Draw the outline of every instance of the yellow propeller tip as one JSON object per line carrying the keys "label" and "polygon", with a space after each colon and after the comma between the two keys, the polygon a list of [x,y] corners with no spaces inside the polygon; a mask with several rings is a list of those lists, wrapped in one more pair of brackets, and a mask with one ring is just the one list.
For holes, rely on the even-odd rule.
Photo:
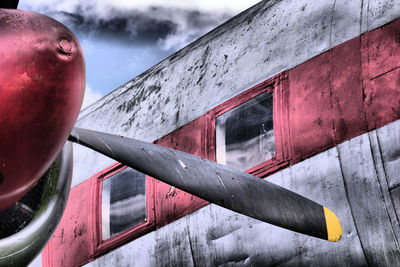
{"label": "yellow propeller tip", "polygon": [[328,238],[329,241],[336,242],[340,240],[342,235],[342,230],[340,222],[336,215],[330,210],[328,208],[324,207],[323,206],[325,218],[327,230]]}

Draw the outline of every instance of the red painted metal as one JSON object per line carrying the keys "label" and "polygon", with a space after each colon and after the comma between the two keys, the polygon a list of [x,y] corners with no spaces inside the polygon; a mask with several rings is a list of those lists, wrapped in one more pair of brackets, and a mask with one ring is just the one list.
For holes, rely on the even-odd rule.
{"label": "red painted metal", "polygon": [[[155,143],[187,152],[199,156],[215,160],[215,117],[266,91],[274,91],[274,132],[276,140],[276,157],[246,171],[261,177],[296,163],[344,141],[391,122],[400,119],[400,55],[398,47],[400,43],[400,19],[389,24],[344,43],[294,68],[265,81],[236,96],[206,113],[206,114],[158,140]],[[99,198],[98,179],[110,171],[115,171],[120,165],[113,165],[89,180],[94,182],[92,189],[87,181],[73,188],[71,193],[74,200],[69,202],[61,224],[45,251],[52,260],[44,257],[43,263],[49,262],[58,267],[66,257],[74,258],[80,248],[78,242],[87,242],[87,247],[81,252],[82,256],[67,263],[81,264],[144,233],[138,228],[131,229],[127,235],[120,239],[116,238],[108,245],[99,243],[99,204],[96,198],[88,202],[93,191]],[[158,181],[154,181],[154,192],[148,195],[154,202],[156,216],[154,225],[146,231],[160,227],[207,204],[205,201]],[[88,229],[93,229],[93,233],[75,237],[75,225],[84,225]],[[86,205],[90,205],[98,211],[88,219]],[[64,233],[69,239],[63,238],[60,229],[64,229]]]}
{"label": "red painted metal", "polygon": [[72,188],[70,194],[66,209],[59,225],[43,252],[42,257],[43,266],[79,266],[87,263],[92,259],[109,251],[129,241],[155,229],[154,183],[154,179],[150,177],[146,177],[146,198],[147,220],[143,223],[103,241],[101,235],[101,182],[127,167],[119,163],[115,163],[97,173],[84,182]]}
{"label": "red painted metal", "polygon": [[362,56],[364,75],[364,79],[372,79],[383,74],[400,67],[400,55],[399,51],[400,45],[400,18],[394,21],[373,31],[365,33],[362,37]]}
{"label": "red painted metal", "polygon": [[[200,208],[208,204],[208,202],[204,200],[157,180],[155,197],[156,209],[157,227],[160,227]],[[160,139],[155,142],[156,144],[172,148],[198,156],[205,158],[207,158],[207,150],[204,144],[205,144],[206,133],[205,131],[208,121],[206,116],[203,116],[196,120],[195,120],[179,129]]]}
{"label": "red painted metal", "polygon": [[391,122],[400,118],[400,68],[398,68],[374,79],[365,82],[365,88],[364,88],[366,97],[365,101],[369,126],[371,129],[383,126]]}
{"label": "red painted metal", "polygon": [[85,82],[85,72],[84,61],[81,48],[77,40],[69,30],[61,24],[43,15],[21,10],[1,9],[0,14],[0,64],[0,97],[1,101],[0,120],[0,211],[18,200],[29,191],[48,168],[62,148],[74,125],[79,112],[83,97]]}
{"label": "red painted metal", "polygon": [[367,123],[365,113],[362,86],[361,55],[360,46],[361,38],[355,38],[347,42],[332,49],[330,53],[331,55],[331,95],[333,119],[334,143],[337,144],[366,132],[367,130]]}
{"label": "red painted metal", "polygon": [[329,147],[333,147],[333,127],[331,110],[332,106],[330,95],[330,67],[330,53],[326,52],[300,65],[289,71],[290,94],[289,95],[289,110],[290,132],[293,155],[293,161],[296,162],[323,151]]}
{"label": "red painted metal", "polygon": [[90,179],[72,188],[69,197],[66,208],[60,223],[46,247],[42,252],[43,266],[78,266],[87,262],[93,254],[95,248],[94,229],[96,222],[92,215],[92,211],[95,206],[93,202],[93,190],[92,179]]}
{"label": "red painted metal", "polygon": [[362,39],[362,52],[363,72],[364,84],[365,106],[369,129],[373,129],[384,125],[400,118],[400,74],[399,70],[400,64],[400,18],[391,23],[371,32],[365,34]]}

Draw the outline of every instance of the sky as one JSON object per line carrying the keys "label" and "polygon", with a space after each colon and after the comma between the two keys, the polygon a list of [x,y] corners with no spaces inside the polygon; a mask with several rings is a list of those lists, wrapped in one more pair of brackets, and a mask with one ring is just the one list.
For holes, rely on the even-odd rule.
{"label": "sky", "polygon": [[47,15],[59,21],[68,27],[77,37],[82,47],[86,63],[86,88],[83,108],[114,90],[151,67],[237,14],[257,3],[260,0],[242,0],[238,1],[226,0],[90,0],[20,0],[17,8],[37,12]]}

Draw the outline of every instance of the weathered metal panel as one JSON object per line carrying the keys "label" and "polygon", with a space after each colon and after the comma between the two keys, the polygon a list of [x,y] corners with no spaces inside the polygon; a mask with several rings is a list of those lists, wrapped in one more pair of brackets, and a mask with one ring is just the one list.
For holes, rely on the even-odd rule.
{"label": "weathered metal panel", "polygon": [[[281,172],[268,177],[267,179],[299,193],[308,192],[307,197],[323,202],[334,210],[342,220],[343,233],[342,240],[337,244],[315,239],[264,223],[229,211],[212,204],[209,210],[204,208],[188,217],[194,259],[196,263],[204,263],[204,266],[290,266],[333,266],[340,262],[341,266],[346,263],[350,266],[366,264],[353,222],[351,214],[344,191],[342,178],[335,150],[330,150]],[[321,175],[329,176],[321,183]],[[312,193],[308,190],[312,188]]]}
{"label": "weathered metal panel", "polygon": [[400,11],[400,6],[398,0],[363,0],[363,4],[366,8],[367,16],[363,19],[362,23],[363,25],[362,30],[363,32],[372,30],[385,24],[399,17]]}
{"label": "weathered metal panel", "polygon": [[179,266],[186,267],[195,266],[192,257],[192,250],[188,233],[188,227],[185,218],[176,223],[171,228],[167,227],[159,229],[155,235],[156,241],[155,254],[150,256],[155,257],[156,261],[154,266]]}
{"label": "weathered metal panel", "polygon": [[[394,205],[397,216],[398,217],[400,217],[400,187],[397,187],[390,190],[390,195],[393,201],[393,205]],[[399,241],[399,238],[398,239]]]}
{"label": "weathered metal panel", "polygon": [[[368,2],[370,1],[368,0],[361,0],[361,4],[360,27],[360,31],[361,33],[366,32],[369,30],[368,26],[369,8]],[[380,25],[376,27],[378,27],[384,24],[381,24],[375,23],[378,25]],[[372,24],[372,20],[370,23],[369,24]],[[372,27],[371,29],[373,29]]]}
{"label": "weathered metal panel", "polygon": [[[366,131],[365,118],[363,107],[361,80],[361,63],[359,50],[360,38],[355,38],[289,71],[290,90],[282,96],[290,98],[278,100],[284,102],[289,101],[292,142],[295,149],[294,160],[296,162],[325,149],[337,143]],[[179,147],[192,153],[204,156],[209,156],[205,147],[207,140],[204,132],[209,122],[206,115],[201,117],[158,141],[168,146]],[[173,197],[173,189],[167,185],[159,187],[157,200],[159,204],[158,212],[159,226],[163,225],[201,206],[186,193],[180,192],[179,197]],[[380,88],[388,88],[380,85],[381,83],[396,90],[397,77],[399,69],[397,68],[365,82],[365,92],[373,92],[376,96],[372,101],[396,101],[397,94],[393,93],[389,98],[382,94]],[[388,122],[397,118],[397,113],[393,111],[396,105],[369,105],[370,113],[377,118],[381,114],[381,121]],[[397,165],[390,163],[386,153],[399,154],[395,152],[387,152],[385,146],[382,150],[384,166],[391,165],[395,169],[387,171],[389,186],[393,186],[391,179],[398,179],[396,175]],[[375,177],[382,189],[385,173],[379,168],[380,152],[375,149],[373,161],[377,172],[382,173]],[[383,191],[382,196],[390,222],[394,228],[396,224],[393,214],[393,207],[388,203],[389,195]],[[386,110],[390,109],[394,112],[388,114],[380,110]],[[363,69],[368,69],[369,65],[364,62]],[[393,150],[389,143],[384,145]],[[315,123],[319,128],[312,127]],[[297,111],[296,106],[301,107]],[[371,143],[371,147],[376,145]]]}
{"label": "weathered metal panel", "polygon": [[383,126],[400,118],[400,56],[398,52],[400,47],[400,19],[376,30],[367,33],[360,38],[358,37],[344,43],[288,71],[289,75],[289,120],[294,163],[298,161],[348,139],[364,133],[368,130]]}
{"label": "weathered metal panel", "polygon": [[[333,46],[357,36],[363,31],[383,25],[381,18],[387,15],[391,20],[400,16],[388,8],[397,9],[384,4],[394,2],[389,0],[371,3],[371,5],[380,5],[379,9],[385,12],[379,16],[373,14],[369,17],[364,14],[372,12],[365,1],[304,1],[284,0],[286,1],[264,1],[251,8],[155,66],[140,76],[130,81],[85,110],[81,113],[78,126],[122,135],[148,141],[153,141],[197,118],[212,108],[229,98],[240,93],[261,81],[271,77],[280,72],[291,68],[327,50]],[[93,152],[82,149],[77,149],[73,184],[76,185],[88,178],[93,173],[111,164],[110,160]],[[360,28],[369,18],[370,27]],[[374,20],[381,21],[376,24]]]}
{"label": "weathered metal panel", "polygon": [[330,88],[330,74],[331,70],[330,57],[329,51],[298,66],[289,72],[290,93],[289,98],[289,124],[291,141],[293,153],[293,158],[295,162],[322,151],[329,147],[333,147],[333,125],[331,111]]}
{"label": "weathered metal panel", "polygon": [[[271,181],[324,204],[336,212],[341,221],[343,230],[342,240],[337,243],[332,243],[299,234],[258,221],[211,204],[177,221],[171,223],[153,233],[133,241],[127,245],[96,260],[96,264],[108,265],[129,256],[129,252],[134,250],[155,252],[156,242],[143,242],[146,238],[158,236],[159,240],[167,240],[170,245],[172,241],[171,233],[175,233],[178,229],[186,234],[190,244],[183,244],[191,250],[190,255],[184,254],[198,266],[256,266],[260,265],[305,266],[330,266],[346,264],[350,266],[375,265],[394,266],[399,263],[399,254],[395,232],[398,231],[398,223],[389,197],[385,183],[384,155],[384,151],[392,139],[384,137],[383,133],[391,137],[390,133],[400,129],[400,120],[378,130],[378,136],[373,132],[349,140],[340,145],[266,178]],[[171,257],[174,252],[164,252],[164,257]],[[153,262],[146,262],[140,266],[152,266]],[[128,262],[135,263],[134,258],[129,258]],[[168,259],[179,265],[173,257]],[[165,266],[166,261],[155,266]]]}
{"label": "weathered metal panel", "polygon": [[[369,263],[389,264],[396,263],[399,258],[396,238],[399,233],[399,227],[388,192],[388,185],[385,177],[391,169],[396,178],[398,165],[390,163],[390,154],[398,154],[400,121],[396,121],[377,130],[345,142],[338,147],[341,165],[338,160],[337,148],[333,148],[271,176],[267,179],[325,205],[333,210],[341,220],[343,229],[343,238],[338,244],[352,255],[362,255],[356,248],[361,248],[357,236],[361,236],[363,247]],[[341,261],[356,263],[361,259],[353,258],[334,247],[328,250],[320,249],[325,245],[319,240],[297,234],[227,211],[215,205],[211,205],[187,217],[193,257],[198,263],[208,260],[210,265],[219,264],[257,264],[264,262],[273,264],[278,259],[289,264],[298,263],[322,265],[328,263],[326,257],[321,257],[325,262],[318,261],[319,257],[312,257],[318,250],[325,254],[342,255],[345,259],[333,258],[332,262]],[[75,202],[88,203],[85,192],[90,192],[89,183],[85,182],[72,190],[80,192],[72,196]],[[64,238],[69,241],[67,253],[81,250],[80,243],[72,243],[81,240],[76,235],[76,228],[64,232],[74,233],[74,237]],[[94,227],[94,222],[87,221],[87,211],[83,209],[85,215],[71,220],[83,228]],[[75,205],[74,212],[67,210],[67,214],[81,214],[83,205]],[[56,253],[55,257],[63,257],[65,249],[60,246],[56,249],[52,248]],[[175,232],[177,228],[169,228],[174,222],[163,228],[170,234]],[[55,239],[63,241],[63,236],[58,230]],[[261,241],[257,240],[254,233],[248,232],[258,228],[257,235]],[[220,234],[224,232],[238,232],[241,235]],[[291,244],[281,243],[282,239],[290,240]],[[306,243],[310,248],[298,251]],[[352,214],[349,209],[347,199],[351,202]],[[271,247],[262,246],[267,240]],[[295,255],[291,250],[290,244],[294,245]],[[353,214],[357,226],[356,230],[353,221]],[[255,246],[256,256],[251,254]],[[87,239],[91,235],[85,234]],[[86,256],[89,260],[90,252]],[[55,244],[53,239],[51,246]],[[159,237],[163,240],[161,233]],[[265,237],[262,233],[267,233]]]}
{"label": "weathered metal panel", "polygon": [[175,222],[165,227],[161,228],[126,245],[117,249],[106,255],[84,266],[124,266],[128,267],[133,266],[141,267],[150,266],[176,266],[189,267],[194,265],[191,253],[191,247],[186,219],[184,218]]}
{"label": "weathered metal panel", "polygon": [[[212,204],[167,225],[148,235],[133,241],[126,245],[96,260],[91,266],[108,266],[122,261],[129,266],[135,266],[135,257],[129,254],[137,255],[136,249],[144,254],[139,256],[140,266],[180,266],[178,259],[182,259],[178,252],[186,248],[185,253],[190,249],[190,255],[184,254],[187,260],[193,260],[195,266],[269,266],[273,265],[292,266],[329,266],[338,265],[359,266],[367,265],[348,204],[337,154],[336,149],[331,149],[281,172],[274,174],[267,179],[304,195],[314,200],[322,202],[336,212],[342,223],[343,233],[341,242],[335,243],[313,238],[270,225],[233,212]],[[174,236],[170,234],[179,232],[188,235],[177,240],[188,239],[189,243],[183,242],[180,248],[173,245]],[[166,260],[162,262],[151,261],[141,261],[146,257],[157,257],[160,252]],[[167,244],[168,251],[157,251],[156,247],[160,247],[159,242]],[[157,236],[158,240],[154,242]]]}
{"label": "weathered metal panel", "polygon": [[362,16],[364,12],[361,9],[363,5],[364,0],[336,0],[333,5],[333,11],[331,17],[331,26],[330,43],[330,47],[343,43],[344,40],[348,40],[358,35],[362,32],[360,26],[362,21]]}
{"label": "weathered metal panel", "polygon": [[400,265],[400,255],[390,218],[388,215],[387,209],[381,187],[379,183],[371,150],[371,145],[367,133],[358,137],[352,139],[342,144],[338,145],[339,156],[345,184],[346,192],[350,204],[358,235],[359,235],[368,264],[375,266],[396,266]]}
{"label": "weathered metal panel", "polygon": [[119,248],[115,250],[111,253],[109,253],[85,265],[86,266],[94,267],[115,266],[125,266],[123,267],[136,266],[140,267],[143,266],[156,266],[155,250],[156,244],[156,232],[152,232],[148,234],[135,240],[135,247],[129,244]]}
{"label": "weathered metal panel", "polygon": [[[399,222],[397,218],[395,207],[394,198],[391,197],[391,193],[388,184],[387,175],[385,169],[382,151],[381,146],[382,143],[388,144],[388,143],[392,144],[390,138],[381,138],[379,141],[377,131],[372,131],[368,133],[371,146],[371,150],[374,162],[374,166],[377,174],[377,176],[384,200],[384,204],[386,208],[387,213],[390,220],[393,231],[397,241],[400,240],[400,227]],[[388,128],[394,124],[398,126],[400,125],[393,123],[382,128]],[[400,127],[397,127],[397,131],[399,131]]]}
{"label": "weathered metal panel", "polygon": [[306,266],[310,265],[317,266],[329,266],[338,264],[361,265],[365,264],[365,260],[356,231],[344,187],[342,175],[339,164],[337,151],[333,148],[293,166],[289,170],[291,175],[286,175],[271,177],[271,180],[302,195],[306,196],[315,201],[322,203],[336,213],[342,225],[343,234],[341,240],[337,243],[332,243],[320,242],[320,240],[310,238],[306,236],[291,233],[294,237],[297,252],[301,255],[296,261]]}
{"label": "weathered metal panel", "polygon": [[[380,1],[283,1],[262,2],[154,67],[147,72],[129,82],[82,112],[78,124],[83,127],[115,133],[148,141],[159,138],[195,119],[214,106],[285,69],[293,67],[339,43],[379,26],[399,16],[400,7],[390,0]],[[283,257],[282,264],[311,264],[314,257],[325,259],[334,264],[338,258],[332,259],[326,256],[337,248],[326,247],[321,243],[311,241],[272,226],[265,227],[263,223],[231,213],[224,215],[220,208],[212,204],[183,219],[189,221],[191,246],[197,247],[192,254],[198,264],[213,261],[228,265],[246,265],[262,262],[278,262],[279,257]],[[355,131],[364,127],[361,122],[364,118],[358,109],[361,89],[358,80],[357,56],[352,49],[357,47],[356,41],[352,40],[341,48],[332,50],[328,60],[326,54],[321,55],[322,69],[324,78],[333,80],[332,84],[313,82],[313,86],[321,87],[320,96],[325,107],[332,106],[334,115],[323,114],[328,125],[333,122],[331,130],[327,127],[313,133],[325,143],[333,143],[346,138],[345,128]],[[390,215],[382,215],[384,219],[375,221],[384,240],[389,239],[389,247],[395,236],[382,231],[388,223],[394,224],[385,192],[379,194],[375,187],[383,184],[383,173],[377,163],[379,155],[371,141],[371,147],[359,145],[360,149],[372,149],[374,164],[380,174],[373,176],[367,185],[353,183],[355,191],[346,190],[353,207],[360,208],[357,219],[358,225],[373,221],[369,214],[365,215],[361,211],[371,211],[381,200],[386,204],[376,210]],[[332,175],[337,187],[325,184],[320,188],[322,176],[318,180],[313,176],[315,164],[307,165],[303,162],[291,168],[297,171],[285,171],[272,177],[279,177],[297,190],[305,190],[307,196],[325,197],[335,199],[336,190],[341,191],[339,201],[347,201],[340,188],[337,175]],[[156,241],[155,234],[151,233],[100,258],[95,262],[117,264],[119,259],[128,257],[127,262],[139,262],[138,266],[153,266],[157,263],[168,263],[154,260]],[[389,143],[400,140],[397,127],[387,131],[390,127],[377,130],[384,168],[389,187],[399,183],[399,149]],[[95,152],[75,146],[77,158],[75,162],[73,185],[77,185],[114,161]],[[392,53],[397,53],[398,44],[396,32],[395,38],[390,37],[381,48],[377,42],[370,45],[363,40],[368,56],[363,58],[364,70],[369,67],[365,62],[375,62],[374,73],[390,70],[379,57],[383,56],[394,66],[400,62],[386,57]],[[346,245],[342,245],[344,253],[343,261],[361,265],[365,265],[354,224],[346,221]],[[380,93],[379,88],[397,89],[398,69],[366,83],[366,92]],[[212,233],[223,232],[221,225],[225,225],[236,235],[223,235],[215,241],[205,242],[204,236],[196,233],[207,233],[208,216],[216,218],[209,227],[219,228]],[[398,108],[395,102],[399,94],[394,90],[392,95],[382,97],[376,112],[389,101],[389,108]],[[368,259],[370,264],[372,240],[365,234],[370,230],[375,233],[375,229],[359,230],[367,248]],[[301,174],[309,174],[314,179],[297,183],[291,178]],[[355,195],[362,190],[372,190],[372,196],[366,195],[358,199]],[[353,167],[347,161],[346,184]],[[352,218],[347,208],[345,214],[338,214],[340,218]],[[380,234],[374,234],[377,246],[382,243]],[[351,120],[342,125],[340,119],[345,115]],[[304,107],[314,112],[320,112],[317,106]],[[180,231],[172,226],[178,222],[174,222],[163,228]],[[328,156],[330,164],[336,165],[335,157]],[[332,94],[331,104],[327,101],[325,94]],[[321,254],[313,254],[319,247],[323,247]],[[383,261],[391,257],[381,253]],[[250,254],[249,250],[258,251],[262,254]],[[177,255],[172,252],[161,252],[165,255]],[[370,47],[374,47],[374,53],[368,55]],[[172,231],[166,230],[163,235],[171,235]],[[320,66],[315,64],[315,69],[320,73]],[[315,172],[330,177],[329,173]],[[390,142],[380,142],[386,137]],[[195,226],[192,218],[199,220]],[[338,204],[332,204],[333,212]],[[217,246],[221,245],[221,250],[216,252]],[[214,254],[216,259],[207,259]],[[261,231],[251,232],[253,228]],[[358,205],[356,201],[365,201]],[[112,257],[115,261],[106,261]],[[342,93],[347,96],[339,98]]]}
{"label": "weathered metal panel", "polygon": [[373,31],[365,34],[362,39],[362,49],[363,75],[365,80],[364,89],[366,113],[370,130],[382,126],[390,122],[400,118],[400,82],[399,77],[400,55],[398,52],[400,48],[400,20],[396,20],[390,24]]}
{"label": "weathered metal panel", "polygon": [[66,208],[60,223],[43,253],[47,266],[77,266],[87,261],[94,252],[94,248],[95,244],[92,231],[95,226],[95,222],[91,220],[94,206],[91,199],[92,195],[92,180],[87,180],[78,187],[72,188],[69,197]]}
{"label": "weathered metal panel", "polygon": [[396,20],[391,23],[390,24],[365,34],[365,38],[363,38],[363,42],[367,43],[362,45],[368,48],[364,51],[363,58],[363,62],[368,70],[368,76],[363,78],[373,79],[378,76],[388,72],[400,66],[400,54],[398,53],[400,46],[400,20]]}
{"label": "weathered metal panel", "polygon": [[155,252],[156,242],[156,232],[152,232],[140,238],[139,238],[134,241],[107,254],[83,266],[95,267],[116,266],[122,266],[126,267],[133,266],[143,267],[150,266],[156,266],[156,256]]}
{"label": "weathered metal panel", "polygon": [[367,82],[366,83],[364,91],[366,96],[365,100],[367,117],[370,129],[377,127],[383,126],[390,122],[394,121],[400,118],[400,68],[398,68]]}
{"label": "weathered metal panel", "polygon": [[[329,51],[300,65],[289,71],[290,88],[284,88],[286,92],[279,96],[278,102],[287,103],[289,108],[293,143],[295,161],[301,160],[312,154],[316,154],[326,148],[367,131],[366,123],[367,119],[370,130],[400,118],[400,98],[398,82],[400,57],[396,52],[399,45],[396,38],[400,33],[400,20],[399,20],[367,34],[361,37],[361,44],[359,37],[353,39],[336,47]],[[77,146],[77,152],[80,157],[79,163],[85,164],[85,169],[80,165],[75,165],[76,172],[89,176],[92,169],[86,167],[91,165],[93,152]],[[97,165],[103,167],[113,161],[101,155],[96,155],[98,160]],[[128,109],[133,108],[136,101],[132,106],[123,104],[121,109]],[[183,109],[176,109],[175,118],[179,117]],[[169,95],[165,100],[166,105],[170,102]],[[313,125],[318,131],[311,131]],[[202,145],[194,150],[204,149]],[[167,96],[159,95],[161,100]],[[313,141],[306,144],[304,140]],[[201,122],[204,118],[198,117]],[[189,147],[189,143],[183,146]]]}
{"label": "weathered metal panel", "polygon": [[392,188],[400,184],[400,120],[399,120],[380,128],[376,130],[379,144],[382,155],[383,164],[386,177],[389,188]]}
{"label": "weathered metal panel", "polygon": [[[331,50],[331,96],[334,139],[335,144],[337,144],[367,131],[367,123],[365,117],[361,73],[361,63],[360,38],[355,38],[336,47]],[[329,107],[324,108],[329,110]]]}
{"label": "weathered metal panel", "polygon": [[329,221],[323,206],[291,191],[251,175],[217,163],[179,151],[125,137],[78,128],[74,128],[69,140],[79,143],[111,157],[135,169],[190,193],[216,204],[248,216],[304,234],[332,241],[339,240],[342,232],[339,221],[333,213],[334,228],[338,230],[334,236],[329,237]]}

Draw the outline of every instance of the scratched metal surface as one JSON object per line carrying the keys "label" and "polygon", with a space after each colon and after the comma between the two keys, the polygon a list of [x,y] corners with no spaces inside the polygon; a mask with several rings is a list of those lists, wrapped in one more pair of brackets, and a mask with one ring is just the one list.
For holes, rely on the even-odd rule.
{"label": "scratched metal surface", "polygon": [[334,211],[341,221],[343,230],[342,241],[335,243],[329,242],[299,234],[258,221],[211,204],[109,253],[90,263],[86,266],[104,266],[117,262],[125,266],[169,266],[167,258],[177,266],[213,266],[334,266],[399,266],[400,258],[398,245],[399,225],[389,191],[387,173],[395,170],[398,166],[387,164],[385,153],[391,143],[392,151],[400,150],[400,142],[392,142],[400,130],[400,120],[381,128],[352,139],[269,177],[267,179],[325,205]]}
{"label": "scratched metal surface", "polygon": [[[188,226],[185,219],[177,221],[169,227],[163,227],[156,231],[149,234],[144,238],[139,238],[134,246],[124,246],[123,249],[117,249],[114,253],[114,257],[103,257],[99,258],[94,262],[88,264],[87,266],[193,266],[193,259],[191,256],[191,248],[188,231]],[[170,238],[165,238],[167,236]]]}
{"label": "scratched metal surface", "polygon": [[[282,0],[280,1],[263,1],[239,15],[122,86],[81,112],[77,126],[131,137],[146,141],[153,141],[188,123],[222,102],[260,82],[284,70],[289,69],[319,54],[364,32],[378,27],[397,18],[400,13],[400,5],[396,5],[394,0],[376,1],[352,1],[342,0],[320,1],[306,1]],[[87,179],[94,173],[109,165],[112,160],[79,146],[74,146],[75,153],[73,186]]]}
{"label": "scratched metal surface", "polygon": [[[357,230],[368,264],[374,266],[379,266],[383,265],[390,266],[400,266],[400,254],[397,245],[397,239],[394,233],[399,231],[398,227],[393,227],[391,220],[388,214],[388,207],[385,202],[383,191],[388,191],[388,187],[384,188],[379,182],[378,175],[379,163],[375,161],[372,149],[375,141],[372,137],[375,131],[369,134],[371,135],[366,134],[352,139],[338,146],[341,167],[344,179],[347,196],[350,205]],[[391,140],[384,139],[383,142]]]}
{"label": "scratched metal surface", "polygon": [[[392,188],[400,184],[400,130],[400,120],[390,124],[377,130],[378,136],[378,140],[382,154],[383,164],[384,164],[385,172],[388,182],[388,186]],[[385,142],[382,140],[391,140]]]}

